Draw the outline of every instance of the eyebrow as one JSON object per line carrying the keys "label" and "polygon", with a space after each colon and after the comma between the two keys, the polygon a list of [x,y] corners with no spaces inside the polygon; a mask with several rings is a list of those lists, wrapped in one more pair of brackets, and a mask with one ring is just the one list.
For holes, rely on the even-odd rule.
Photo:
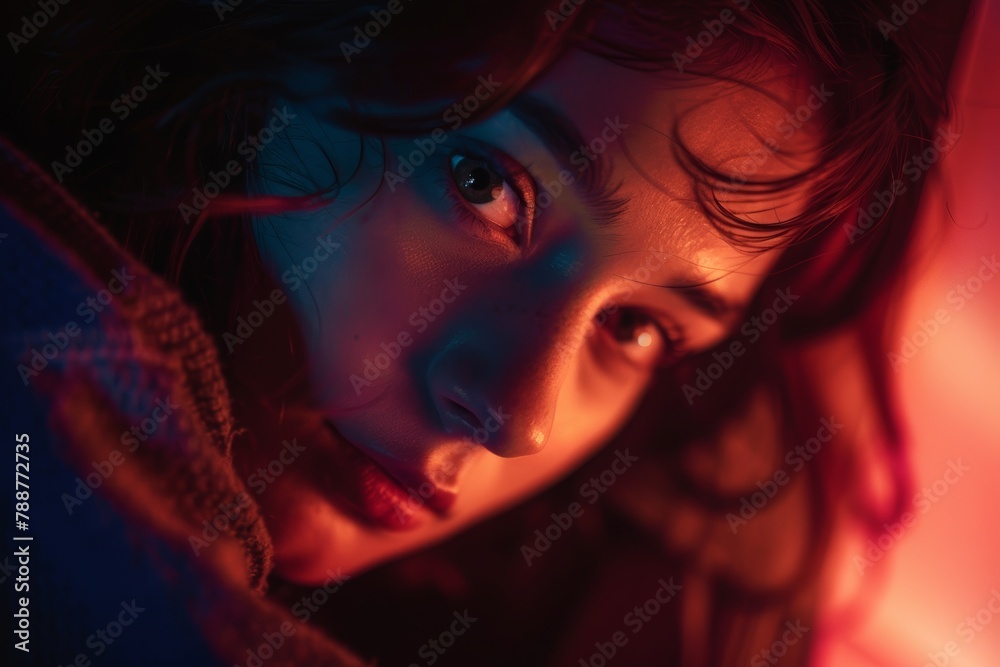
{"label": "eyebrow", "polygon": [[[565,167],[571,154],[586,142],[576,126],[567,118],[544,101],[529,95],[522,95],[511,102],[509,108],[514,116],[545,144],[547,150]],[[713,283],[705,277],[692,271],[678,276],[677,284],[639,283],[674,291],[698,311],[718,320],[725,320],[735,313],[742,312],[746,306],[729,301]],[[609,227],[623,222],[626,199],[614,199],[614,188],[609,181],[609,175],[599,157],[581,180],[591,206],[606,214],[600,216],[598,222],[600,226]],[[574,173],[574,185],[578,181]]]}
{"label": "eyebrow", "polygon": [[745,306],[729,301],[718,289],[710,287],[710,281],[701,284],[685,285],[655,285],[675,291],[693,307],[707,315],[720,320],[727,319],[732,315],[743,311]]}
{"label": "eyebrow", "polygon": [[581,176],[579,170],[570,168],[570,156],[588,143],[575,125],[565,116],[542,100],[529,95],[520,95],[508,105],[511,113],[539,139],[562,167],[573,176],[572,186],[581,185],[587,203],[592,210],[599,227],[611,227],[623,223],[628,199],[616,196],[617,187],[611,184],[609,172],[600,157],[593,161]]}
{"label": "eyebrow", "polygon": [[691,306],[700,312],[721,321],[728,319],[732,315],[743,312],[747,305],[729,300],[720,289],[714,286],[714,281],[696,272],[692,271],[676,274],[672,281],[666,284],[660,284],[629,279],[634,282],[675,292]]}

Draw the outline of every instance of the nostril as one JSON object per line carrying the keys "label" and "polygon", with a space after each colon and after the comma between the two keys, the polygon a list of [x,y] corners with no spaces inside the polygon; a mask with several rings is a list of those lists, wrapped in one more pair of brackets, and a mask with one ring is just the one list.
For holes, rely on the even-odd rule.
{"label": "nostril", "polygon": [[466,424],[471,431],[482,427],[481,421],[474,412],[461,403],[449,397],[445,397],[445,403],[447,408],[452,414],[455,417]]}

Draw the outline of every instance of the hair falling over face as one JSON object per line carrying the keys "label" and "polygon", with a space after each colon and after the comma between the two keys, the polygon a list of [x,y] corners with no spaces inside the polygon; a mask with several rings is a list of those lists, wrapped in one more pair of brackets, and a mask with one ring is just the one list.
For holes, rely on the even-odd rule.
{"label": "hair falling over face", "polygon": [[[93,602],[93,611],[72,619],[46,593],[30,611],[64,629],[31,629],[35,655],[65,665],[107,654],[108,664],[138,664],[162,645],[162,657],[202,664],[277,665],[780,665],[897,664],[897,651],[855,641],[860,620],[876,608],[891,549],[970,469],[954,458],[939,487],[920,487],[900,371],[988,282],[997,269],[990,257],[897,349],[901,325],[936,238],[926,222],[942,163],[964,136],[951,87],[959,63],[972,72],[977,51],[962,42],[980,5],[854,0],[569,0],[507,3],[106,0],[95,3],[15,3],[4,10],[15,66],[3,74],[13,96],[1,126],[3,253],[12,245],[6,351],[20,418],[34,428],[39,537],[73,556],[39,558],[38,579],[72,579],[68,610]],[[151,609],[112,614],[107,605],[122,600]],[[101,535],[102,548],[83,546],[87,534]]]}

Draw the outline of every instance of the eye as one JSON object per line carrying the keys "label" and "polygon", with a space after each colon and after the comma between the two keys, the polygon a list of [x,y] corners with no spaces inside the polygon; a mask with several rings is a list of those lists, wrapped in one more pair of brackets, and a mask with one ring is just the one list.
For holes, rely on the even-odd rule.
{"label": "eye", "polygon": [[[518,193],[503,174],[486,160],[455,154],[450,159],[450,167],[455,186],[465,207],[481,221],[496,228],[512,238],[519,237],[527,219],[525,197]],[[525,179],[527,174],[522,174],[516,181]]]}
{"label": "eye", "polygon": [[633,308],[619,307],[602,311],[596,319],[611,340],[628,360],[639,365],[652,366],[676,358],[681,341],[679,334],[670,332],[653,318],[642,311]]}

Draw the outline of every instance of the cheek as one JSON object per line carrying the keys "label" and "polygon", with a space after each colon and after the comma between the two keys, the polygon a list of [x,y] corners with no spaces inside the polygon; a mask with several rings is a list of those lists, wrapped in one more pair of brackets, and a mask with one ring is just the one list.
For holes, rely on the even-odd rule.
{"label": "cheek", "polygon": [[[356,375],[371,382],[384,378],[391,369],[380,357],[382,347],[394,352],[393,344],[407,325],[408,314],[412,311],[412,300],[406,290],[398,286],[412,284],[414,279],[393,256],[391,245],[380,242],[377,236],[354,229],[348,234],[350,253],[341,262],[318,274],[308,287],[293,295],[293,305],[306,341],[309,369],[318,398],[323,403],[341,404],[358,399],[357,383],[352,384],[351,376]],[[377,365],[378,373],[366,369],[365,358]],[[401,362],[397,353],[392,361]]]}
{"label": "cheek", "polygon": [[[372,202],[364,210],[336,224],[333,231],[342,242],[342,252],[321,266],[295,289],[287,290],[306,345],[309,371],[317,401],[326,406],[349,407],[367,402],[404,372],[409,358],[420,346],[420,336],[427,330],[438,305],[432,297],[441,293],[445,278],[453,277],[468,268],[448,258],[453,256],[451,236],[421,208],[419,202],[402,191]],[[276,275],[288,270],[288,262],[277,267]]]}
{"label": "cheek", "polygon": [[469,494],[469,506],[473,512],[489,511],[533,494],[555,483],[594,454],[612,438],[633,413],[649,382],[650,374],[640,374],[622,369],[612,372],[597,362],[588,349],[583,349],[559,394],[550,440],[540,453],[516,459],[487,458],[477,462],[466,479],[463,492]]}
{"label": "cheek", "polygon": [[[630,417],[649,384],[652,372],[648,369],[639,370],[621,363],[609,364],[600,362],[600,355],[590,348],[597,343],[588,341],[584,346],[560,393],[553,428],[553,435],[555,440],[589,444],[589,450],[596,448],[613,436]],[[594,337],[602,334],[595,332]]]}

